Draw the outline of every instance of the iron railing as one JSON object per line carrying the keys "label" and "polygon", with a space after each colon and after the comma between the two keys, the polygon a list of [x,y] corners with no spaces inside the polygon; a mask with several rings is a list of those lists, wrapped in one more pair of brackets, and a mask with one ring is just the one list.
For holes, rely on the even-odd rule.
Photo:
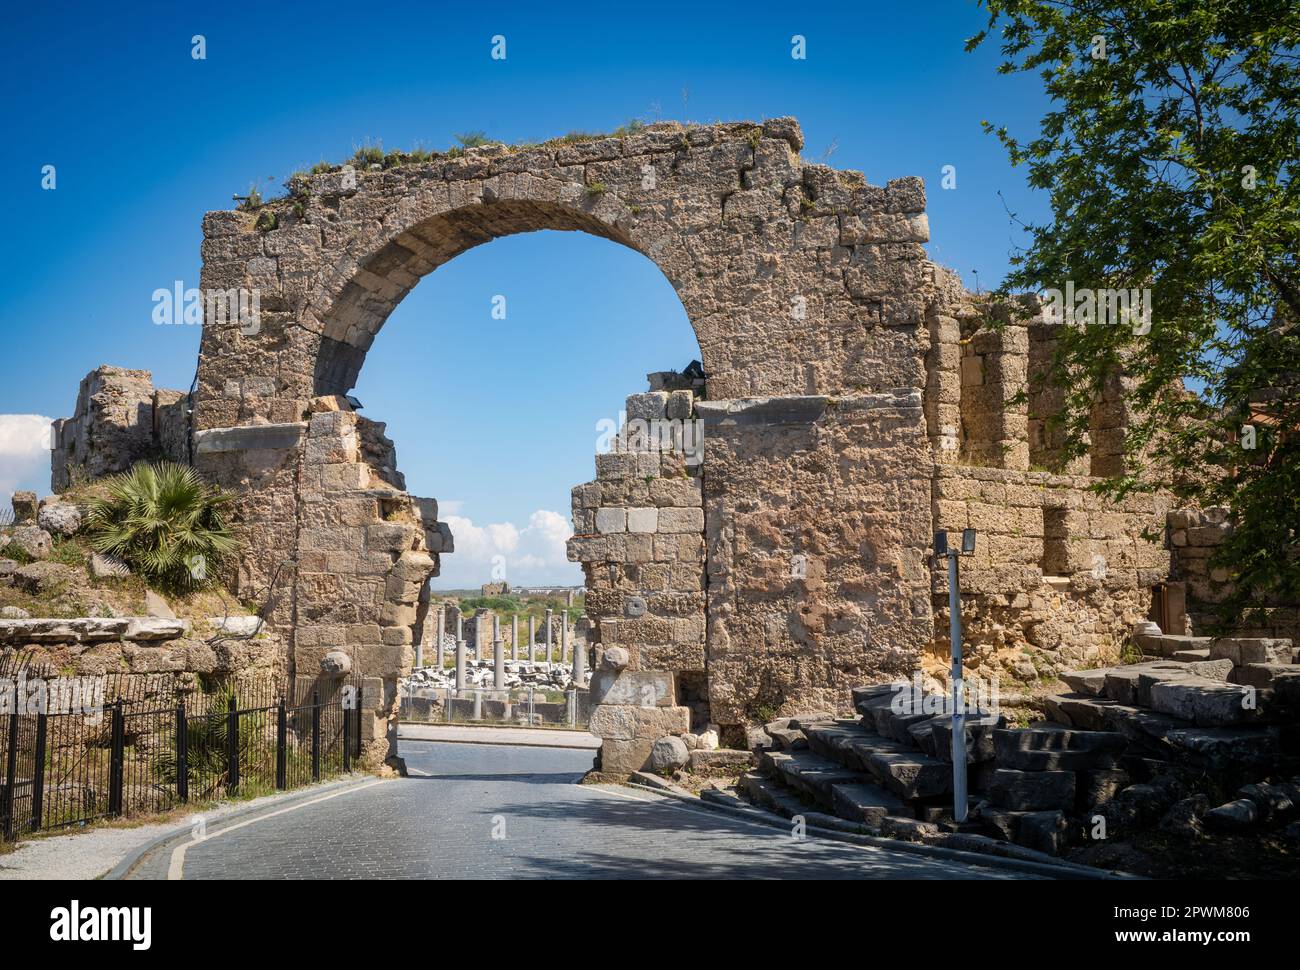
{"label": "iron railing", "polygon": [[27,711],[16,692],[0,720],[0,837],[9,842],[26,834],[84,824],[101,818],[155,814],[185,804],[259,795],[293,788],[348,772],[361,753],[361,693],[357,686],[319,683],[305,700],[294,688],[269,698],[267,684],[249,683],[213,693],[181,694],[140,704],[120,695],[93,709],[61,710],[42,703],[36,711]]}

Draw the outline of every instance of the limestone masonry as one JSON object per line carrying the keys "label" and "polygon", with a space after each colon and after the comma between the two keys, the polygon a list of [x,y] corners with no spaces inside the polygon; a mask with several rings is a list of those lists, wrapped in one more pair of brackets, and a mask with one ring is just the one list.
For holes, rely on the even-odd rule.
{"label": "limestone masonry", "polygon": [[[1184,517],[1171,573],[1166,498],[1143,494],[1112,505],[1088,490],[1092,481],[1120,467],[1126,415],[1122,384],[1096,406],[1090,459],[1064,468],[1047,419],[1060,397],[1040,376],[1051,352],[1052,328],[1041,320],[976,331],[981,308],[921,247],[929,238],[923,181],[905,177],[874,187],[860,174],[802,161],[799,124],[784,117],[757,124],[653,125],[634,134],[513,149],[495,145],[381,170],[328,172],[296,181],[293,196],[252,211],[209,212],[203,219],[202,290],[260,292],[260,319],[205,320],[194,396],[151,389],[147,372],[101,368],[84,380],[75,415],[57,426],[55,490],[157,453],[186,460],[236,496],[234,521],[245,548],[231,585],[250,598],[278,585],[271,625],[285,640],[292,670],[311,674],[331,651],[345,651],[366,683],[371,756],[382,757],[393,737],[397,680],[411,665],[424,585],[454,544],[433,500],[408,494],[383,424],[358,416],[347,397],[388,314],[422,277],[463,251],[501,236],[540,229],[581,230],[624,244],[650,258],[673,284],[698,337],[704,375],[629,398],[628,419],[698,422],[703,431],[703,462],[651,444],[596,457],[596,479],[574,489],[571,558],[584,564],[595,657],[593,728],[608,731],[607,762],[640,767],[655,739],[715,724],[730,732],[800,710],[850,711],[850,687],[908,676],[942,654],[947,605],[928,553],[935,529],[978,528],[979,547],[962,571],[971,663],[977,672],[1025,680],[1116,658],[1131,627],[1187,592],[1213,598],[1197,550],[1211,544],[1207,527]],[[1296,616],[1278,611],[1277,635],[1291,635]]]}

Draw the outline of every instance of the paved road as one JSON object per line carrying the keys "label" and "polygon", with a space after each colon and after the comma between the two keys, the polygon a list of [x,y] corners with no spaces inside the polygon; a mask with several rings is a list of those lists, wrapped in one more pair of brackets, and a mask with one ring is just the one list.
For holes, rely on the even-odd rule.
{"label": "paved road", "polygon": [[593,760],[589,751],[405,741],[401,750],[415,778],[375,782],[307,799],[281,809],[210,826],[206,840],[186,845],[179,863],[172,846],[152,854],[135,870],[137,878],[218,879],[338,878],[835,878],[1012,878],[1016,873],[890,850],[867,848],[811,837],[800,843],[785,832],[651,794],[619,787],[575,784]]}

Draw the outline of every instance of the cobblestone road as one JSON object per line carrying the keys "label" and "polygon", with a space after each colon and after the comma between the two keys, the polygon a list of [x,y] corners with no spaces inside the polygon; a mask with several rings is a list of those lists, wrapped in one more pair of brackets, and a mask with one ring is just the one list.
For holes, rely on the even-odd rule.
{"label": "cobblestone road", "polygon": [[405,741],[401,750],[416,777],[377,783],[249,821],[223,835],[221,822],[210,827],[207,840],[187,845],[179,868],[171,846],[149,855],[137,869],[134,877],[202,879],[489,878],[759,878],[763,879],[1012,878],[1016,873],[889,850],[866,848],[811,837],[800,843],[781,831],[650,794],[616,787],[576,785],[593,758],[591,752]]}

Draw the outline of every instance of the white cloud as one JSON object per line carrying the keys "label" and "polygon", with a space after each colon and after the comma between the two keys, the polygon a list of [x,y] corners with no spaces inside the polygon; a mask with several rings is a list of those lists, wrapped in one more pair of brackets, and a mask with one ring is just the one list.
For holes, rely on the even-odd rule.
{"label": "white cloud", "polygon": [[484,583],[503,579],[514,586],[551,585],[581,585],[583,579],[580,567],[568,561],[566,555],[566,541],[573,532],[569,519],[556,511],[536,510],[522,528],[507,522],[478,526],[470,518],[447,513],[445,502],[440,510],[454,537],[455,552],[441,557],[441,574],[433,580],[434,589],[475,588]]}
{"label": "white cloud", "polygon": [[0,415],[0,501],[7,502],[15,490],[30,489],[41,495],[48,494],[50,489],[50,429],[52,418],[31,414],[19,415]]}

